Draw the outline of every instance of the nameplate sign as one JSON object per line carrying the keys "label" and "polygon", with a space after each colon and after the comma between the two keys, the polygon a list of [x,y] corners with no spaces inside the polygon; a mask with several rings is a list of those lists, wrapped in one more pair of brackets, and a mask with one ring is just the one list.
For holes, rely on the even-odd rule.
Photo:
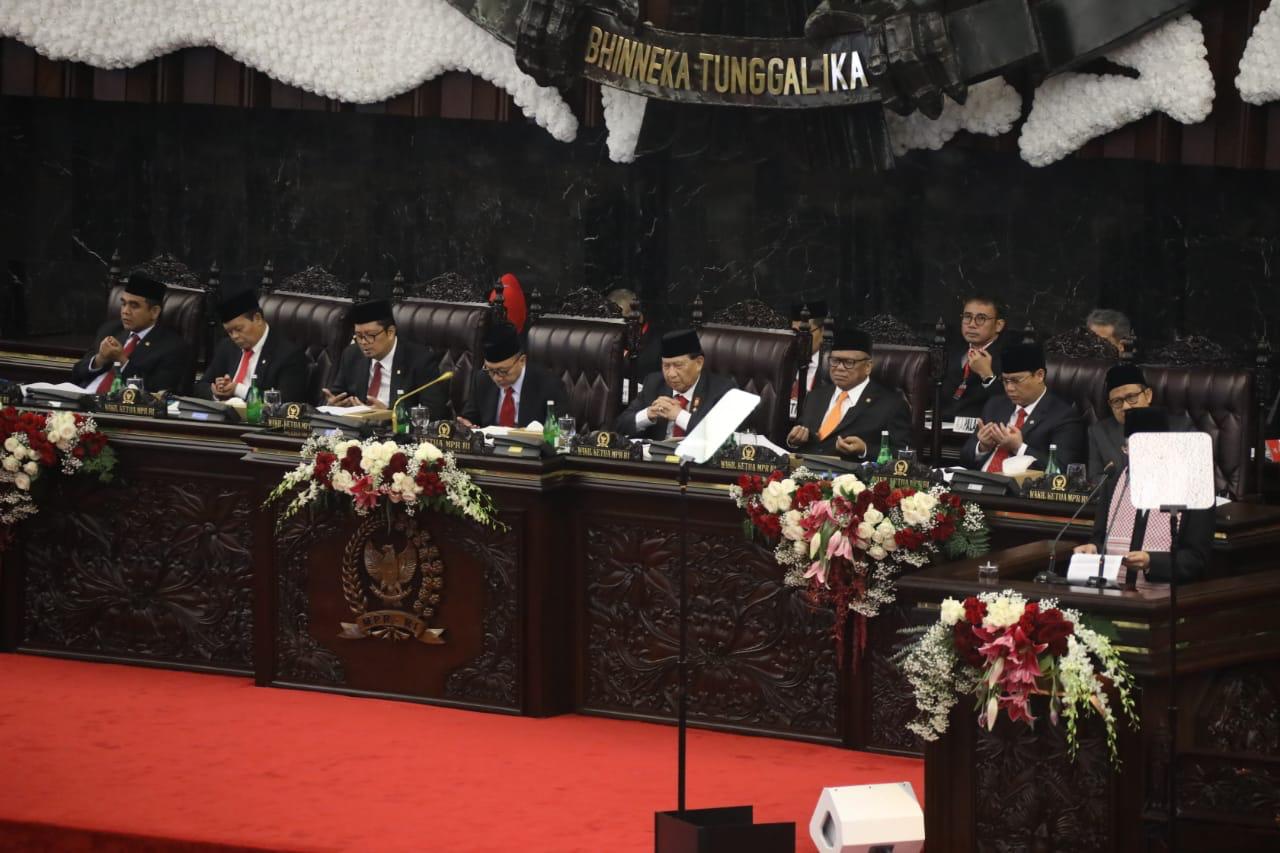
{"label": "nameplate sign", "polygon": [[125,388],[120,394],[118,400],[104,399],[95,407],[99,412],[111,414],[126,415],[159,418],[167,418],[167,407],[164,402],[159,401],[135,388]]}
{"label": "nameplate sign", "polygon": [[766,447],[755,445],[739,445],[721,453],[714,466],[724,470],[761,474],[769,474],[778,469],[787,470],[790,463],[789,457],[775,453]]}
{"label": "nameplate sign", "polygon": [[472,430],[453,421],[441,420],[428,425],[426,440],[437,447],[442,451],[470,455],[481,455],[487,452],[481,432]]}
{"label": "nameplate sign", "polygon": [[307,407],[300,403],[288,403],[281,407],[280,412],[267,416],[264,422],[264,427],[282,432],[288,435],[305,436],[310,434],[312,427]]}
{"label": "nameplate sign", "polygon": [[871,486],[886,481],[892,489],[911,489],[917,491],[927,491],[937,484],[930,480],[931,470],[929,466],[903,459],[899,459],[888,463],[872,465],[868,471],[867,480]]}
{"label": "nameplate sign", "polygon": [[14,392],[7,390],[0,390],[0,407],[18,406],[22,404],[23,398],[20,390]]}
{"label": "nameplate sign", "polygon": [[1089,491],[1087,483],[1072,482],[1065,474],[1057,474],[1026,482],[1027,486],[1022,493],[1024,497],[1035,500],[1060,502],[1079,505],[1089,502]]}
{"label": "nameplate sign", "polygon": [[891,489],[911,489],[917,491],[928,491],[935,485],[927,480],[915,478],[888,476],[874,474],[869,476],[867,480],[868,484],[873,486],[881,482],[887,482]]}
{"label": "nameplate sign", "polygon": [[643,448],[638,444],[632,442],[619,433],[601,430],[592,432],[578,439],[569,452],[574,456],[621,461],[639,461],[643,459]]}

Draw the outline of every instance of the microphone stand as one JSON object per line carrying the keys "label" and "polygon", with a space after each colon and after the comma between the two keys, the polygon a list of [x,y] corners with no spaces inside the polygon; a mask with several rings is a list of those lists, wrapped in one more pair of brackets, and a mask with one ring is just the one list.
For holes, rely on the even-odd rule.
{"label": "microphone stand", "polygon": [[678,702],[677,718],[678,732],[678,760],[677,765],[678,813],[682,815],[686,812],[686,775],[688,696],[687,668],[688,616],[688,585],[687,581],[688,565],[688,488],[690,459],[681,457],[679,472],[680,510],[681,518],[680,541],[679,612],[679,636],[677,688]]}
{"label": "microphone stand", "polygon": [[398,419],[396,413],[401,403],[408,398],[413,396],[424,390],[444,381],[451,379],[454,375],[453,371],[446,371],[429,382],[402,394],[391,403],[392,420],[392,435],[398,434]]}
{"label": "microphone stand", "polygon": [[[1102,590],[1114,585],[1109,584],[1105,577],[1105,565],[1106,549],[1110,534],[1110,527],[1113,517],[1110,504],[1114,502],[1117,494],[1113,491],[1112,500],[1108,506],[1108,518],[1104,530],[1103,546],[1099,550],[1098,569],[1096,575],[1088,578],[1085,583],[1086,586]],[[1128,485],[1127,468],[1123,475],[1126,479],[1126,488]]]}
{"label": "microphone stand", "polygon": [[1061,580],[1056,573],[1056,549],[1062,537],[1074,521],[1078,518],[1085,507],[1091,503],[1109,477],[1115,462],[1110,462],[1103,470],[1099,481],[1069,519],[1061,528],[1051,544],[1048,567],[1040,572],[1032,580],[1037,583],[1053,583]]}
{"label": "microphone stand", "polygon": [[1178,551],[1179,515],[1186,507],[1178,505],[1161,506],[1161,511],[1169,512],[1171,533],[1170,554],[1169,602],[1169,695],[1167,709],[1167,722],[1169,741],[1167,760],[1167,797],[1168,803],[1167,850],[1171,853],[1177,853],[1176,823],[1177,815],[1177,774],[1176,767],[1178,719],[1176,662],[1177,584],[1176,556]]}

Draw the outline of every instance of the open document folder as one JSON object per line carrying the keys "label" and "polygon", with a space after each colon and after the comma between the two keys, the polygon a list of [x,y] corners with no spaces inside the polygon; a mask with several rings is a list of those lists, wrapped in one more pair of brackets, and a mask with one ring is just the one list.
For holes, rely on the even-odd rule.
{"label": "open document folder", "polygon": [[759,404],[761,397],[739,389],[732,389],[725,394],[675,449],[675,455],[682,460],[688,460],[698,464],[706,462],[733,434]]}

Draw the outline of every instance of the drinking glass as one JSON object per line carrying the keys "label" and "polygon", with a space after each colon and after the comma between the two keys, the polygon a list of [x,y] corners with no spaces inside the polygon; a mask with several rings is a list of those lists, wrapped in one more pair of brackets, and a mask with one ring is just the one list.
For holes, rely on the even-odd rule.
{"label": "drinking glass", "polygon": [[1066,473],[1069,483],[1084,483],[1086,480],[1086,465],[1081,463],[1073,463],[1066,466]]}
{"label": "drinking glass", "polygon": [[986,584],[995,584],[999,582],[999,567],[989,560],[978,567],[978,582]]}
{"label": "drinking glass", "polygon": [[265,414],[269,416],[275,416],[279,414],[283,400],[282,399],[282,393],[276,389],[267,389],[263,395],[263,402]]}
{"label": "drinking glass", "polygon": [[897,458],[900,460],[904,460],[910,463],[914,463],[916,460],[916,451],[909,447],[897,451]]}
{"label": "drinking glass", "polygon": [[430,414],[429,407],[422,405],[414,405],[410,411],[410,420],[414,428],[416,438],[420,441],[426,437],[430,420]]}
{"label": "drinking glass", "polygon": [[557,420],[560,434],[559,439],[560,442],[559,449],[567,450],[571,448],[574,439],[576,435],[576,423],[574,417],[570,415],[562,415]]}

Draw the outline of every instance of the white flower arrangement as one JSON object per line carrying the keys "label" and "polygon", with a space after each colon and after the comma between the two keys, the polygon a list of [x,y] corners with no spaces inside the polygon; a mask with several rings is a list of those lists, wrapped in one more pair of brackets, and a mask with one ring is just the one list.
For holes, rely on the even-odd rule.
{"label": "white flower arrangement", "polygon": [[1280,98],[1280,5],[1273,4],[1262,12],[1243,53],[1235,82],[1245,102],[1260,105]]}
{"label": "white flower arrangement", "polygon": [[904,117],[886,109],[885,117],[893,152],[900,156],[910,150],[939,150],[959,132],[964,131],[994,137],[1009,132],[1021,116],[1022,96],[1002,78],[997,77],[969,87],[966,102],[962,105],[945,98],[942,114],[935,121],[917,112]]}

